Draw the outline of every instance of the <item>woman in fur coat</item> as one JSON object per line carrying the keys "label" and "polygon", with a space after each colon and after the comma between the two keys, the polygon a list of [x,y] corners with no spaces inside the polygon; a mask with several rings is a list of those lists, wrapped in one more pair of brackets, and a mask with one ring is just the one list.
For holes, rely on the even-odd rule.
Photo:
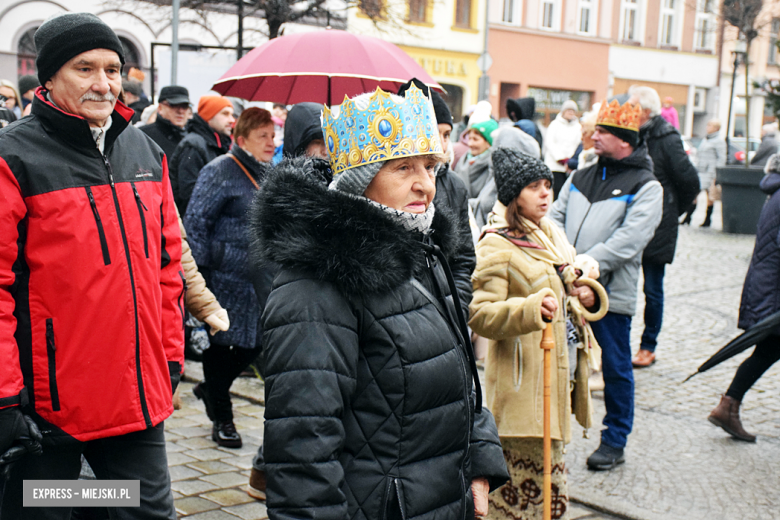
{"label": "woman in fur coat", "polygon": [[[321,181],[316,161],[303,158],[282,161],[269,175],[253,207],[252,230],[261,261],[272,261],[281,267],[263,314],[264,339],[265,411],[264,451],[268,513],[271,519],[305,518],[332,519],[461,519],[487,514],[487,492],[503,484],[508,478],[492,414],[481,406],[481,394],[467,329],[448,264],[461,240],[453,218],[434,207],[435,170],[441,150],[432,105],[415,86],[402,98],[380,91],[343,102],[338,119],[325,110],[322,126],[335,176],[329,185]],[[376,147],[383,158],[369,163],[356,143]],[[339,159],[348,157],[359,164],[346,167]]]}
{"label": "woman in fur coat", "polygon": [[589,359],[601,355],[587,322],[599,319],[607,312],[607,294],[600,285],[576,267],[575,252],[563,232],[545,215],[551,203],[553,174],[541,161],[511,149],[495,148],[493,152],[494,173],[499,197],[478,245],[470,325],[476,333],[490,339],[485,371],[488,406],[493,410],[510,473],[511,481],[490,497],[490,519],[542,519],[543,505],[543,352],[540,347],[545,321],[552,321],[556,345],[552,357],[552,408],[551,423],[553,443],[552,506],[554,519],[567,518],[568,496],[562,446],[570,440],[571,393],[574,382],[575,415],[585,428],[590,426],[590,397],[587,386]]}

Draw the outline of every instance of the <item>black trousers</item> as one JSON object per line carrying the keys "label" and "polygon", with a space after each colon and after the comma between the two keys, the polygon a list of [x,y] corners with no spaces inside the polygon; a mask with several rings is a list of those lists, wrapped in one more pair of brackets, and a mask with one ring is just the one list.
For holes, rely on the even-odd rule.
{"label": "black trousers", "polygon": [[111,520],[175,520],[176,516],[170,484],[164,434],[164,422],[152,428],[119,436],[84,442],[76,442],[55,446],[45,446],[41,456],[27,456],[14,466],[10,479],[5,486],[0,514],[1,520],[68,520],[71,515],[71,507],[43,508],[23,508],[22,493],[24,480],[77,480],[82,467],[81,458],[82,453],[90,465],[98,480],[140,480],[140,507],[132,508],[108,507],[108,513]]}
{"label": "black trousers", "polygon": [[202,362],[208,397],[215,414],[214,420],[220,422],[232,421],[233,417],[229,390],[233,382],[261,352],[261,346],[250,349],[237,347],[220,345],[212,343],[210,347],[204,351]]}
{"label": "black trousers", "polygon": [[780,336],[775,335],[771,335],[757,344],[751,356],[746,359],[739,367],[731,384],[726,394],[728,396],[741,402],[745,394],[762,375],[776,362],[780,359]]}

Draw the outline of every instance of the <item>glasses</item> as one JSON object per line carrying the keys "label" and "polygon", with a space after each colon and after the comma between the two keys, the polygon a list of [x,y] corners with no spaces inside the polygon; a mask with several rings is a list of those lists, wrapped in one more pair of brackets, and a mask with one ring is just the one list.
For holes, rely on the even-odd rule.
{"label": "glasses", "polygon": [[176,111],[180,111],[185,112],[189,109],[189,104],[180,104],[172,105],[166,101],[164,101],[160,103],[160,104]]}

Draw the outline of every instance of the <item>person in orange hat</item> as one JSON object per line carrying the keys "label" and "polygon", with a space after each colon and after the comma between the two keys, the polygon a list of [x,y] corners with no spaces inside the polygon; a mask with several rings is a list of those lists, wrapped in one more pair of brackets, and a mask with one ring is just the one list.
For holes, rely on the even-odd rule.
{"label": "person in orange hat", "polygon": [[175,201],[180,213],[184,215],[200,171],[207,163],[229,151],[231,144],[231,132],[235,122],[232,103],[226,97],[218,96],[201,96],[196,114],[190,119],[185,128],[187,133],[171,156],[169,162],[170,175]]}

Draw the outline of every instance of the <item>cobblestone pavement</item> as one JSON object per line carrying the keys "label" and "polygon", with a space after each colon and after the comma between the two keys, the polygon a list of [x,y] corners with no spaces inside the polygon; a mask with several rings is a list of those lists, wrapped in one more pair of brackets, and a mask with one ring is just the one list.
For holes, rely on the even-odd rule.
{"label": "cobblestone pavement", "polygon": [[[755,241],[753,236],[724,235],[716,222],[712,229],[682,227],[676,260],[667,270],[665,319],[657,351],[658,361],[652,367],[636,371],[636,407],[634,429],[626,449],[627,463],[609,472],[590,472],[585,469],[585,459],[598,445],[598,427],[591,430],[589,439],[580,438],[581,429],[574,425],[574,442],[568,446],[567,463],[570,473],[571,519],[586,520],[625,518],[641,520],[780,519],[780,488],[775,468],[780,460],[780,363],[767,372],[745,397],[743,419],[746,429],[759,435],[758,444],[739,443],[705,420],[730,382],[737,366],[750,352],[746,352],[682,385],[682,380],[737,333],[736,324],[741,288]],[[191,520],[266,519],[265,506],[244,494],[253,455],[263,436],[262,382],[253,378],[240,378],[233,386],[236,424],[244,439],[244,448],[237,450],[217,448],[210,438],[210,425],[201,403],[191,395],[192,382],[182,383],[183,408],[166,422],[170,467],[176,506],[180,516]],[[637,350],[643,326],[641,304],[632,328],[632,346]],[[187,379],[198,380],[202,372],[199,364],[187,362]],[[603,417],[603,394],[595,393],[596,423]],[[704,219],[700,206],[693,223]],[[713,218],[719,223],[719,207]]]}
{"label": "cobblestone pavement", "polygon": [[[211,426],[202,403],[192,395],[192,382],[183,382],[181,394],[183,405],[166,423],[166,436],[169,466],[176,509],[180,517],[189,520],[258,520],[267,518],[265,504],[248,496],[245,491],[251,469],[252,459],[263,437],[262,423],[264,409],[257,397],[262,397],[263,385],[255,378],[241,378],[234,383],[233,391],[237,396],[233,398],[235,422],[243,437],[244,445],[240,450],[220,448],[210,438]],[[616,520],[616,518],[579,504],[572,504],[570,510],[571,520]],[[202,373],[199,364],[187,362],[188,379],[198,379]]]}
{"label": "cobblestone pavement", "polygon": [[[728,387],[737,367],[750,353],[752,349],[683,384],[683,380],[728,341],[740,333],[736,326],[741,290],[754,244],[754,236],[726,235],[715,229],[681,227],[676,260],[667,270],[664,321],[657,351],[657,362],[651,367],[635,371],[636,403],[634,428],[626,450],[627,463],[606,474],[585,470],[585,459],[598,445],[598,431],[591,431],[590,439],[578,439],[569,446],[567,462],[571,476],[570,489],[573,499],[635,519],[708,519],[780,519],[780,489],[776,469],[780,456],[780,365],[774,365],[745,396],[742,417],[746,429],[760,436],[756,445],[733,440],[724,432],[707,422],[706,418]],[[643,326],[642,303],[632,325],[632,344],[634,353],[638,349]],[[603,417],[603,394],[595,393],[598,419]],[[701,222],[703,216],[700,212],[694,223]]]}

